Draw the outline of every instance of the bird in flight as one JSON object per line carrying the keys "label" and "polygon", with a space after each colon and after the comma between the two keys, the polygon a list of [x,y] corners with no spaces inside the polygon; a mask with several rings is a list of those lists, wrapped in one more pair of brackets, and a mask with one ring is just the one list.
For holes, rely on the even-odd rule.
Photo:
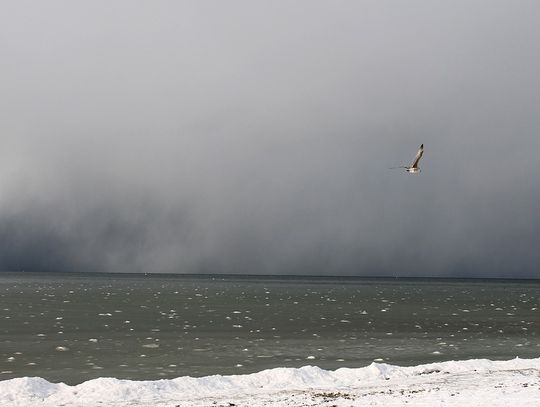
{"label": "bird in flight", "polygon": [[408,166],[391,167],[391,169],[402,168],[403,168],[409,173],[416,174],[420,172],[420,170],[418,166],[418,164],[420,160],[423,155],[424,148],[422,143],[413,161],[410,166]]}

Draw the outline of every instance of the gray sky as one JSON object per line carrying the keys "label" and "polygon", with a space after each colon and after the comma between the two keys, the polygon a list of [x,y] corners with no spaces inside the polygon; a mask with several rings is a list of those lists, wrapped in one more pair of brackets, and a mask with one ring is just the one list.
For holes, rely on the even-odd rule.
{"label": "gray sky", "polygon": [[[540,3],[536,1],[307,1],[90,1],[1,1],[0,33],[0,269],[143,272],[511,277],[540,277],[540,132]],[[421,143],[426,145],[421,174],[415,177],[387,167],[409,163]]]}

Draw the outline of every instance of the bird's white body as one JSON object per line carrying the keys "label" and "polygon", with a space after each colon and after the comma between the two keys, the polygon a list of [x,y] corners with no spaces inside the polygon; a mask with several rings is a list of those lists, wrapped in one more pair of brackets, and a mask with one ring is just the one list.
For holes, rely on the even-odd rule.
{"label": "bird's white body", "polygon": [[409,173],[413,174],[417,174],[421,171],[420,170],[419,168],[408,168],[405,170]]}

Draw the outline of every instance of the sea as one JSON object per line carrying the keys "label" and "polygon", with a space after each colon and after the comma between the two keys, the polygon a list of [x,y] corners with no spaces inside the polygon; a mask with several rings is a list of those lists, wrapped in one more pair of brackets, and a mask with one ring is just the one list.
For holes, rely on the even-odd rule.
{"label": "sea", "polygon": [[235,375],[256,372],[270,368],[312,366],[328,369],[363,367],[375,362],[407,366],[439,361],[473,359],[507,360],[514,358],[535,358],[540,356],[540,280],[392,278],[294,276],[198,275],[2,272],[0,276],[0,380],[29,376],[41,377],[53,382],[76,384],[99,377],[139,380],[167,379],[182,376]]}

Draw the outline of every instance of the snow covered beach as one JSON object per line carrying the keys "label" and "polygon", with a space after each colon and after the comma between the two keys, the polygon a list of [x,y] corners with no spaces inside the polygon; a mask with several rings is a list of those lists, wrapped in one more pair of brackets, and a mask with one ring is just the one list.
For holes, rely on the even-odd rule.
{"label": "snow covered beach", "polygon": [[361,406],[369,405],[384,406],[418,405],[423,406],[503,406],[540,405],[540,359],[515,359],[507,361],[492,361],[484,359],[460,361],[451,361],[406,367],[374,363],[367,367],[351,369],[345,368],[329,371],[311,366],[299,368],[277,368],[246,375],[191,377],[180,377],[172,380],[136,381],[102,378],[91,380],[75,386],[51,383],[43,379],[27,377],[10,379],[0,382],[0,406],[94,406],[103,405],[126,406]]}

